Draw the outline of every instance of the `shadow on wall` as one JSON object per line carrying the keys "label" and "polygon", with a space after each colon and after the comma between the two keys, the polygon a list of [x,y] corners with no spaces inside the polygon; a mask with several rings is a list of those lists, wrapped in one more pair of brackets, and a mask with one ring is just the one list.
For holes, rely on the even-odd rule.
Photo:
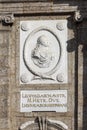
{"label": "shadow on wall", "polygon": [[[85,19],[83,22],[77,23],[71,26],[75,26],[73,27],[76,28],[72,30],[74,30],[75,38],[76,39],[72,39],[69,41],[68,42],[67,50],[69,53],[75,51],[75,111],[74,115],[75,119],[74,125],[75,123],[75,130],[87,130],[87,22]],[[78,57],[81,57],[78,54],[78,47],[81,45],[82,50],[81,51],[82,54],[80,55],[83,55],[83,63],[81,63],[81,65],[79,65],[78,61]],[[78,116],[79,114],[82,115],[83,115],[82,126],[83,127],[79,127],[78,123],[78,119],[80,120]],[[79,76],[82,76],[82,88],[81,88],[80,87],[78,83],[78,80],[80,83],[79,79]],[[81,90],[83,97],[83,99],[82,98],[82,97],[78,97],[81,95],[78,95],[78,93],[80,89],[81,89],[83,90]],[[83,73],[80,74],[78,71],[78,69],[79,71],[81,66],[83,67]],[[83,113],[79,113],[78,108],[79,110],[81,106],[79,105],[83,105],[82,108],[83,106],[83,111],[79,111]],[[80,100],[83,100],[83,102],[83,104],[79,104],[78,99],[79,98],[81,98]],[[68,24],[68,28],[70,29],[71,25],[70,27]],[[82,60],[80,61],[82,62]]]}
{"label": "shadow on wall", "polygon": [[[74,22],[74,26],[77,28],[73,31],[76,31],[74,32],[75,36],[75,39],[72,39],[69,41],[68,42],[67,50],[69,53],[75,51],[75,111],[74,115],[75,119],[74,125],[75,123],[75,130],[87,130],[87,22],[85,19],[85,21],[75,24]],[[82,65],[80,66],[78,62],[78,57],[81,57],[79,56],[78,55],[78,48],[81,44],[82,51],[81,49],[82,53],[81,55],[83,55],[83,63],[80,64]],[[83,119],[82,122],[82,127],[79,127],[78,122],[79,117],[78,116],[79,114],[84,116],[81,118]],[[82,88],[81,88],[80,87],[78,83],[78,80],[80,83],[79,78],[80,74],[82,77]],[[83,99],[82,98],[82,97],[78,97],[81,95],[78,95],[78,93],[80,89],[81,89],[83,90],[81,90],[83,97]],[[78,69],[79,71],[81,66],[83,67],[83,73],[79,74]],[[79,105],[83,105],[82,108],[83,106],[83,111],[79,111],[83,113],[79,113],[78,108],[79,110],[81,106]],[[81,98],[80,100],[83,100],[83,102],[83,104],[79,104],[78,99],[79,98]],[[70,28],[70,26],[67,27]],[[82,62],[82,60],[80,61]]]}
{"label": "shadow on wall", "polygon": [[[79,33],[78,31],[79,37],[79,44],[82,44],[82,48],[83,58],[83,82],[82,80],[83,84],[83,130],[86,130],[87,128],[87,21],[82,22],[79,26]],[[79,89],[79,86],[78,87]]]}
{"label": "shadow on wall", "polygon": [[76,22],[73,20],[74,16],[70,18],[68,18],[68,27],[69,29],[73,29],[74,34],[74,38],[69,40],[68,42],[67,40],[67,49],[68,53],[75,52],[75,66],[74,64],[75,72],[75,77],[74,75],[75,79],[75,83],[74,81],[75,85],[74,83],[75,91],[75,99],[74,100],[75,104],[74,119],[74,126],[75,130],[78,130],[78,45],[79,47],[78,42],[78,32],[77,34],[78,30],[77,32],[77,26],[78,26]]}
{"label": "shadow on wall", "polygon": [[[68,21],[68,27],[69,29],[73,29],[75,37],[75,39],[72,39],[67,42],[68,43],[67,48],[68,53],[75,51],[75,86],[74,84],[75,88],[75,111],[74,115],[75,119],[74,125],[75,123],[75,130],[87,130],[87,20],[83,20],[82,22],[78,23],[73,23],[73,22],[72,18],[69,18]],[[78,70],[80,66],[78,63],[78,48],[80,44],[82,47],[83,63],[81,63],[81,64],[83,68],[83,73],[81,73],[81,74],[83,77],[82,82],[81,80],[82,84],[82,88],[81,92],[82,90],[83,99],[80,100],[83,100],[83,104],[80,104],[83,105],[83,111],[79,111],[83,113],[79,113],[78,109],[80,109],[79,106],[81,106],[78,103],[78,98],[80,98],[78,94],[78,91],[81,89],[78,83],[80,74],[79,76],[77,75],[79,74]],[[67,4],[67,2],[69,6],[77,6],[79,11],[81,11],[84,6],[84,12],[87,12],[86,9],[85,11],[87,5],[86,5],[84,0],[84,2],[78,1],[80,2],[76,1],[72,0],[73,1],[64,1],[63,0],[63,4]],[[82,124],[83,126],[79,128],[78,121],[78,114],[83,115],[83,120]],[[53,3],[56,4],[61,4],[62,2],[57,0],[53,0]],[[72,25],[70,25],[70,24],[72,20]]]}

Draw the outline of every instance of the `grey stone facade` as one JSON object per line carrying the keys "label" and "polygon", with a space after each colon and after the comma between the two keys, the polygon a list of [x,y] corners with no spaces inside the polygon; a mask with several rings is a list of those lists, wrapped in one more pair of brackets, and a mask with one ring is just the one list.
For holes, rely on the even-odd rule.
{"label": "grey stone facade", "polygon": [[[86,0],[82,1],[78,1],[62,0],[26,0],[0,0],[0,100],[0,130],[17,130],[21,129],[20,126],[26,122],[30,121],[34,121],[38,117],[45,117],[50,120],[60,121],[67,125],[68,126],[68,130],[86,130],[87,128],[87,90],[86,86],[87,82],[87,38],[87,4]],[[64,19],[68,21],[68,28],[67,26],[68,32],[67,51],[68,57],[68,83],[66,84],[20,84],[19,80],[20,60],[20,21],[30,20],[60,20]],[[25,113],[27,112],[21,113],[20,110],[20,91],[23,90],[67,90],[68,94],[68,101],[67,99],[68,105],[68,111],[64,113],[52,112],[33,112]],[[39,126],[41,122],[37,121],[36,120],[36,124],[35,128],[42,130]],[[33,130],[34,128],[29,127]],[[44,124],[42,120],[42,125]],[[25,128],[26,130],[30,128]],[[43,128],[45,130],[44,126]]]}

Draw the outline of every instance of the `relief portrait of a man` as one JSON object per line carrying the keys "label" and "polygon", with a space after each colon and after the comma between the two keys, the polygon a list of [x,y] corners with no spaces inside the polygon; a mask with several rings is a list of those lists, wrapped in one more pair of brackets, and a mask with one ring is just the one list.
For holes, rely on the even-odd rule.
{"label": "relief portrait of a man", "polygon": [[53,53],[50,47],[50,43],[51,44],[47,37],[44,35],[42,35],[37,38],[37,42],[35,47],[32,51],[31,55],[33,63],[40,68],[48,68],[53,60],[54,58]]}

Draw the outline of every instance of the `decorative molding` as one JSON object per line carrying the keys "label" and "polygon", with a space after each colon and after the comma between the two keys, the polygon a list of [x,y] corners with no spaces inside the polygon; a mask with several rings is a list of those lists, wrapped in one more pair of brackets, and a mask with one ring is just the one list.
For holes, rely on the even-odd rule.
{"label": "decorative molding", "polygon": [[1,3],[5,3],[6,2],[10,3],[17,2],[38,2],[36,1],[41,2],[48,2],[53,0],[2,0],[4,1],[0,0]]}
{"label": "decorative molding", "polygon": [[[62,13],[68,14],[72,13],[78,10],[76,9],[78,8],[76,2],[73,7],[72,1],[67,2],[69,3],[66,2],[65,4],[61,2],[61,4],[59,1],[59,4],[57,3],[54,4],[53,2],[46,2],[46,0],[42,0],[45,2],[35,2],[36,0],[34,2],[30,2],[27,0],[26,4],[23,0],[24,3],[19,4],[21,3],[19,2],[16,0],[14,0],[18,2],[14,3],[12,3],[8,4],[8,7],[6,2],[6,5],[5,3],[3,4],[2,2],[0,9],[1,14],[4,14],[6,12],[10,12],[15,14],[15,16],[21,16],[19,15],[24,16],[24,15],[28,16],[32,15],[35,16],[36,14],[41,15],[41,14],[44,15],[44,14],[48,16],[48,12],[51,16],[54,12],[54,16],[56,13],[59,14],[57,13],[62,14],[60,13],[64,14]],[[5,0],[2,0],[3,3]],[[13,2],[13,0],[11,1]],[[28,2],[30,3],[27,3]]]}
{"label": "decorative molding", "polygon": [[[44,117],[36,117],[38,118],[34,121],[30,121],[26,122],[20,126],[19,130],[25,130],[26,128],[31,129],[33,128],[31,127],[36,127],[33,129],[43,130],[47,130],[49,127],[49,130],[52,128],[60,130],[68,130],[68,126],[64,123],[60,121],[51,120]],[[38,129],[37,127],[38,125]],[[28,127],[29,127],[30,128],[28,128]]]}
{"label": "decorative molding", "polygon": [[10,25],[8,24],[12,25],[13,24],[15,19],[14,20],[14,15],[12,14],[3,14],[5,15],[1,15],[0,18],[0,22],[2,22],[3,24]]}
{"label": "decorative molding", "polygon": [[[68,79],[67,72],[67,53],[66,49],[67,43],[66,45],[67,39],[67,20],[45,20],[39,21],[41,20],[37,20],[33,21],[21,21],[20,24],[20,52],[21,50],[20,57],[20,83],[24,84],[24,83],[28,84],[33,83],[31,84],[42,83],[48,83],[48,85],[50,80],[50,83],[56,83],[60,84],[61,83],[67,83],[67,77]],[[48,22],[48,26],[47,24]]]}
{"label": "decorative molding", "polygon": [[80,11],[81,10],[79,10],[75,12],[74,18],[76,22],[82,22],[83,20],[83,16]]}

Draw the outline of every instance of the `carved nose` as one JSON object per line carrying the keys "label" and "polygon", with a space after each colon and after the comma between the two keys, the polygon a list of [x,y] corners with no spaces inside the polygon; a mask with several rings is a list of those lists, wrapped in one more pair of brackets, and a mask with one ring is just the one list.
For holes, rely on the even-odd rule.
{"label": "carved nose", "polygon": [[34,58],[38,59],[39,57],[40,59],[40,55],[38,51],[35,51],[34,54]]}
{"label": "carved nose", "polygon": [[40,57],[40,55],[39,54],[35,54],[34,57],[35,59],[39,59]]}

